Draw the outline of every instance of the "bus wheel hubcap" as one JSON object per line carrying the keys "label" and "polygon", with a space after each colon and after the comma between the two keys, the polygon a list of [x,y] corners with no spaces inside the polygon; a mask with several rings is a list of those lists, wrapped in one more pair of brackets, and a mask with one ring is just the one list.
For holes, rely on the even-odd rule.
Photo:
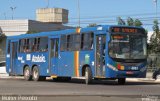
{"label": "bus wheel hubcap", "polygon": [[85,79],[88,80],[88,71],[86,71],[85,74]]}
{"label": "bus wheel hubcap", "polygon": [[37,78],[38,76],[38,72],[36,71],[34,71],[34,78]]}
{"label": "bus wheel hubcap", "polygon": [[29,72],[28,68],[25,72],[25,76],[28,77],[29,76]]}

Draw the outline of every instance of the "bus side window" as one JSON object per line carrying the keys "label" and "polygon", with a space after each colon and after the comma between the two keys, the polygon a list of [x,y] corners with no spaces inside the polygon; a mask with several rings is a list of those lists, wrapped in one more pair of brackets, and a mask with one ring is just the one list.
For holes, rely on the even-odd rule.
{"label": "bus side window", "polygon": [[73,49],[73,39],[74,35],[73,34],[71,35],[67,35],[69,36],[68,41],[68,51],[72,51]]}
{"label": "bus side window", "polygon": [[29,50],[30,52],[34,52],[35,51],[34,48],[34,44],[35,38],[31,38],[30,40],[29,38],[29,48],[30,46]]}
{"label": "bus side window", "polygon": [[29,47],[29,39],[25,39],[24,48],[24,52],[30,52]]}
{"label": "bus side window", "polygon": [[93,33],[82,33],[81,40],[81,49],[84,50],[89,50],[93,49],[93,41],[94,37]]}
{"label": "bus side window", "polygon": [[80,34],[74,34],[73,36],[72,49],[73,51],[77,51],[80,50],[80,46],[81,38]]}
{"label": "bus side window", "polygon": [[70,47],[71,37],[70,36],[72,35],[67,35],[67,51],[71,50],[70,49]]}
{"label": "bus side window", "polygon": [[56,44],[55,47],[55,57],[58,57],[58,51],[59,47],[58,49],[59,44],[59,40],[58,39],[54,40],[56,41],[55,44]]}
{"label": "bus side window", "polygon": [[57,39],[53,39],[51,42],[51,57],[58,57],[58,50],[59,40]]}
{"label": "bus side window", "polygon": [[67,49],[67,36],[66,35],[62,35],[61,38],[60,50],[62,51],[66,51]]}
{"label": "bus side window", "polygon": [[26,43],[26,39],[21,39],[19,42],[19,52],[25,52],[26,50],[26,45],[25,47]]}
{"label": "bus side window", "polygon": [[7,53],[8,54],[10,54],[10,41],[8,41]]}
{"label": "bus side window", "polygon": [[40,40],[38,47],[39,47],[39,51],[43,52],[48,51],[48,38],[46,37],[41,37]]}

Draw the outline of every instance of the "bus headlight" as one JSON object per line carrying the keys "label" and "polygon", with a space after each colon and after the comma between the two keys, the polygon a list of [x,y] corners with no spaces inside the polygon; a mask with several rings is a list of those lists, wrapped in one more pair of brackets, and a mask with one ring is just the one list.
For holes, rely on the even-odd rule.
{"label": "bus headlight", "polygon": [[147,69],[146,66],[142,68],[141,67],[140,71],[143,72]]}
{"label": "bus headlight", "polygon": [[106,65],[111,69],[115,71],[118,71],[118,69],[112,65],[108,64]]}

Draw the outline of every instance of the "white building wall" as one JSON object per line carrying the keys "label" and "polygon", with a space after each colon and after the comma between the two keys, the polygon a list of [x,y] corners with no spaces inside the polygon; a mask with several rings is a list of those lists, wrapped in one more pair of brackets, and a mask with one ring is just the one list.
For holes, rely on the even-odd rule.
{"label": "white building wall", "polygon": [[7,36],[17,35],[24,34],[28,31],[28,20],[0,20],[0,25],[2,33],[3,33]]}
{"label": "white building wall", "polygon": [[0,31],[6,35],[7,36],[11,36],[16,35],[25,34],[29,31],[35,31],[40,32],[51,31],[56,30],[67,29],[72,28],[74,27],[65,26],[61,24],[56,24],[52,23],[42,22],[32,20],[28,20],[28,19],[26,20],[0,20]]}

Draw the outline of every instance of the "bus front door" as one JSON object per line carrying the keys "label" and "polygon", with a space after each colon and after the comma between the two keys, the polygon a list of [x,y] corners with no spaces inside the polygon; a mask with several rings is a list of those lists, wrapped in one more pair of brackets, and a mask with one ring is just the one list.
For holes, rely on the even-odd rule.
{"label": "bus front door", "polygon": [[58,73],[58,61],[59,47],[59,38],[53,38],[49,41],[51,42],[50,46],[51,44],[50,51],[50,73],[53,77],[53,75],[57,75]]}
{"label": "bus front door", "polygon": [[11,64],[10,67],[11,65],[10,69],[10,73],[11,75],[15,75],[16,73],[16,69],[17,65],[16,67],[17,61],[17,43],[19,42],[13,42],[9,43],[12,44],[10,46],[12,51],[10,51],[11,56],[10,60],[11,58],[11,62],[10,62]]}
{"label": "bus front door", "polygon": [[95,59],[96,67],[95,66],[96,73],[96,77],[104,77],[105,75],[105,55],[106,51],[105,53],[106,47],[106,35],[97,35],[96,38],[96,49],[95,53],[96,55]]}

